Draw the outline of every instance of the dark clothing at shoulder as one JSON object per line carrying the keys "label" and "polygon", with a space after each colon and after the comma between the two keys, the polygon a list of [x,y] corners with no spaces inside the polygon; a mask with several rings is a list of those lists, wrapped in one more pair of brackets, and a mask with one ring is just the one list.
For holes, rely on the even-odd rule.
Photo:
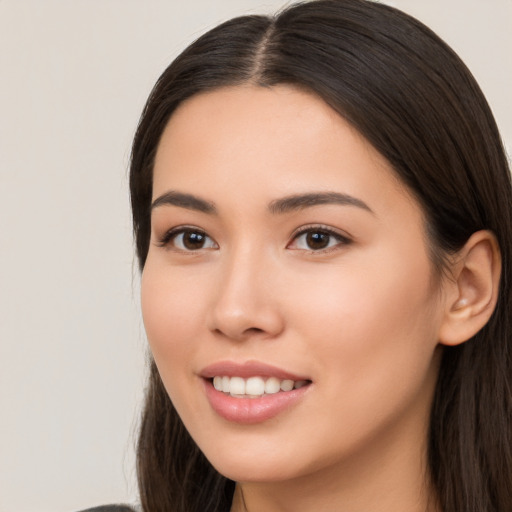
{"label": "dark clothing at shoulder", "polygon": [[126,505],[106,505],[102,506],[96,507],[80,511],[78,512],[134,512],[136,511],[132,508]]}

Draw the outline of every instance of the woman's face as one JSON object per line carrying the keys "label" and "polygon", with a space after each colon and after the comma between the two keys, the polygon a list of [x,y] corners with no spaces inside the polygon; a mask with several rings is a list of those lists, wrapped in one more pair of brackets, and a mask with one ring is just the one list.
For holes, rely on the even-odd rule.
{"label": "woman's face", "polygon": [[362,137],[320,99],[290,87],[239,86],[198,95],[184,103],[172,116],[158,147],[154,169],[151,243],[142,278],[142,309],[148,339],[164,385],[189,432],[210,461],[223,474],[237,481],[282,481],[321,472],[341,471],[363,460],[408,457],[422,452],[436,375],[438,332],[443,319],[443,297],[429,260],[422,213],[416,201],[394,175],[389,165]]}

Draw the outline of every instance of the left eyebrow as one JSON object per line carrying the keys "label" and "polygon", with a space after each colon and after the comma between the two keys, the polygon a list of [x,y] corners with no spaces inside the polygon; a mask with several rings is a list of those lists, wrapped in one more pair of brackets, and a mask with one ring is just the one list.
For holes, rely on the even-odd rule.
{"label": "left eyebrow", "polygon": [[209,214],[217,214],[216,206],[212,203],[196,196],[171,190],[163,194],[153,201],[151,205],[151,211],[161,206],[167,205],[171,205],[191,210],[194,210]]}
{"label": "left eyebrow", "polygon": [[353,206],[367,211],[374,214],[370,207],[363,201],[347,194],[332,192],[320,192],[318,193],[311,193],[292,195],[272,201],[269,205],[269,211],[274,214],[282,214],[307,208],[319,205],[334,204],[346,206]]}

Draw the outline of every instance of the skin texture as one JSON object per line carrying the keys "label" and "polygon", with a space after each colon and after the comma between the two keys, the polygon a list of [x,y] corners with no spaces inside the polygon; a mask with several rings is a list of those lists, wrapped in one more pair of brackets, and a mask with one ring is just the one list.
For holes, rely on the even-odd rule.
{"label": "skin texture", "polygon": [[[238,482],[232,510],[300,511],[416,511],[435,510],[426,479],[425,444],[429,412],[439,364],[439,337],[453,335],[448,318],[454,309],[459,318],[469,301],[452,308],[462,294],[455,280],[435,279],[427,247],[423,215],[418,204],[395,176],[389,165],[361,136],[319,98],[286,86],[267,88],[242,85],[199,95],[182,104],[172,117],[162,137],[155,160],[153,201],[170,191],[191,194],[214,205],[216,213],[199,211],[189,206],[160,204],[152,210],[152,239],[142,279],[142,310],[149,343],[165,386],[187,429],[211,463],[224,475]],[[248,425],[227,421],[215,412],[206,398],[201,370],[218,361],[260,361],[306,377],[312,382],[299,402],[268,420]],[[367,205],[321,204],[279,213],[268,210],[272,202],[292,195],[321,192],[345,193]],[[189,250],[179,234],[162,241],[169,230],[181,226],[206,235],[204,247]],[[296,233],[305,226],[312,232],[327,228],[335,232],[324,249],[310,249],[305,235]],[[481,255],[493,254],[488,242]],[[472,282],[470,271],[464,271],[465,281]],[[450,344],[464,341],[454,334]]]}

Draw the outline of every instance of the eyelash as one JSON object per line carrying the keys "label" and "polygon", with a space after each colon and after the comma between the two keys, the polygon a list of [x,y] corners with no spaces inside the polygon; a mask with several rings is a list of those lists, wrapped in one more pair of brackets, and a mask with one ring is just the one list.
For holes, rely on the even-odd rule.
{"label": "eyelash", "polygon": [[[303,250],[312,253],[326,253],[337,249],[341,245],[347,245],[351,243],[351,239],[328,227],[320,225],[314,225],[303,227],[292,235],[292,241],[287,245],[287,249],[298,240],[305,235],[312,234],[319,234],[329,237],[328,245],[332,240],[330,239],[335,239],[336,243],[319,249],[305,248],[297,248],[291,250]],[[172,247],[172,249],[186,253],[192,253],[202,250],[206,250],[218,248],[216,242],[201,229],[190,226],[180,226],[167,231],[159,241],[157,245],[160,247],[169,247],[172,241],[177,239],[179,235],[184,235],[188,233],[198,235],[207,239],[216,247],[202,247],[195,249],[189,249],[176,247]]]}
{"label": "eyelash", "polygon": [[303,250],[312,253],[327,253],[336,250],[341,246],[345,246],[350,244],[352,240],[329,227],[321,225],[312,225],[308,226],[301,227],[292,237],[292,241],[286,246],[289,247],[292,243],[296,243],[302,236],[310,234],[320,234],[328,236],[331,239],[335,239],[336,243],[333,245],[318,249],[305,248],[301,249],[294,249],[297,250]]}
{"label": "eyelash", "polygon": [[[190,226],[182,226],[174,228],[167,231],[159,241],[157,246],[164,247],[168,247],[174,239],[175,240],[180,235],[185,235],[186,233],[200,235],[198,236],[203,236],[207,239],[211,240],[213,244],[217,245],[212,238],[208,236],[206,232],[198,228]],[[207,249],[210,249],[211,247],[206,248],[202,247],[195,250],[191,249],[185,249],[173,247],[173,249],[183,252],[196,252],[196,250]]]}

